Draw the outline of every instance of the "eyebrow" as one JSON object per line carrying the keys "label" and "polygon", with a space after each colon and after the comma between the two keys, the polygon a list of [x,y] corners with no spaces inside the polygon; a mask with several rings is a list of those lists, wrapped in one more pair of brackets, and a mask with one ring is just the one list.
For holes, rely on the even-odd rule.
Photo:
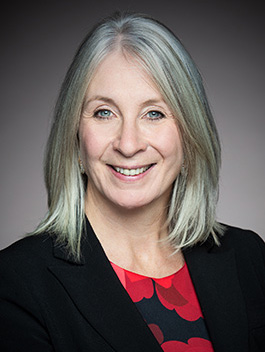
{"label": "eyebrow", "polygon": [[93,101],[98,101],[98,100],[113,104],[115,104],[114,100],[110,98],[102,96],[96,95],[98,96],[93,96],[84,103],[87,104],[88,104],[92,102]]}
{"label": "eyebrow", "polygon": [[[113,105],[117,106],[117,105],[113,99],[107,97],[96,95],[98,96],[93,96],[85,102],[85,106],[86,105],[94,101],[103,101],[107,103],[109,103]],[[164,100],[158,99],[147,99],[149,100],[145,101],[141,104],[140,105],[141,108],[146,106],[160,103],[164,103],[165,104]]]}

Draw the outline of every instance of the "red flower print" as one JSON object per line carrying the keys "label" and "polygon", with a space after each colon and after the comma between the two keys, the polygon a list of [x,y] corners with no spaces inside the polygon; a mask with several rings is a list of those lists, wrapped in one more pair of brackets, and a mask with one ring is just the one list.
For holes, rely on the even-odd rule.
{"label": "red flower print", "polygon": [[214,352],[211,342],[207,340],[200,338],[192,338],[188,340],[188,344],[182,342],[176,341],[168,341],[162,344],[161,347],[162,348],[164,352]]}
{"label": "red flower print", "polygon": [[152,280],[149,278],[126,270],[111,262],[111,264],[122,284],[127,291],[133,301],[134,302],[138,302],[142,300],[143,298],[147,298],[147,299],[152,297],[154,293],[154,286]]}
{"label": "red flower print", "polygon": [[151,279],[134,273],[132,272],[128,272],[126,271],[125,273],[126,289],[128,293],[133,301],[134,302],[138,302],[142,300],[143,298],[147,298],[148,299],[152,297],[154,293],[154,286]]}
{"label": "red flower print", "polygon": [[201,311],[191,279],[186,264],[181,270],[174,275],[164,279],[155,279],[155,287],[158,297],[160,301],[167,309],[171,310],[175,309],[178,314],[185,320],[194,321],[198,320],[202,315]]}
{"label": "red flower print", "polygon": [[162,332],[159,326],[155,324],[148,324],[148,326],[159,343],[161,345],[164,340],[164,337]]}

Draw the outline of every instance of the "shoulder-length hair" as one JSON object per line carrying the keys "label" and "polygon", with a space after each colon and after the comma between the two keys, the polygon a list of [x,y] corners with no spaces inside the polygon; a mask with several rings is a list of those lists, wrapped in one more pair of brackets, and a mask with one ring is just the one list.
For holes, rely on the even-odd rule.
{"label": "shoulder-length hair", "polygon": [[61,89],[55,110],[54,120],[47,145],[45,160],[45,180],[48,196],[48,212],[33,234],[38,234],[46,230],[54,235],[59,243],[66,244],[69,254],[78,260],[80,256],[80,246],[85,217],[84,202],[87,180],[87,176],[81,175],[78,162],[79,152],[78,130],[85,94],[96,68],[108,54],[118,49],[133,56],[142,66],[150,76],[175,116],[181,135],[184,154],[184,164],[181,172],[175,181],[168,210],[167,224],[169,231],[168,239],[178,250],[205,240],[211,235],[218,244],[218,236],[222,231],[222,227],[216,220],[216,205],[218,197],[218,188],[220,159],[220,144],[215,124],[207,100],[201,77],[192,59],[179,40],[167,27],[146,15],[132,14],[115,14],[96,25],[81,44],[67,73]]}

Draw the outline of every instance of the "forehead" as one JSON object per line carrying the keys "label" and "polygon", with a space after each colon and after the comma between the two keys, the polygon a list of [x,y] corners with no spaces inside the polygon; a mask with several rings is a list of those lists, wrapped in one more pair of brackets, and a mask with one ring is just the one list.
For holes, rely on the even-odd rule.
{"label": "forehead", "polygon": [[89,84],[87,91],[87,95],[94,94],[104,94],[104,92],[113,94],[125,94],[125,93],[137,95],[137,91],[145,95],[153,95],[161,98],[161,93],[157,88],[152,78],[146,71],[137,59],[130,55],[120,51],[116,51],[107,55],[97,67]]}

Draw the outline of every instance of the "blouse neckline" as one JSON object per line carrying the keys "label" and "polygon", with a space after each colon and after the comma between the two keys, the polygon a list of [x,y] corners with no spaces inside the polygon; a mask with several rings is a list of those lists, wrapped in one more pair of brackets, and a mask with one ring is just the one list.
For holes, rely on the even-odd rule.
{"label": "blouse neckline", "polygon": [[183,266],[174,273],[169,275],[165,276],[159,278],[145,275],[134,272],[127,269],[125,269],[116,264],[111,261],[110,262],[115,271],[122,271],[127,273],[131,276],[135,276],[135,278],[144,279],[148,278],[156,281],[163,280],[167,280],[171,279],[179,274],[181,274],[186,268],[186,262],[184,262]]}

